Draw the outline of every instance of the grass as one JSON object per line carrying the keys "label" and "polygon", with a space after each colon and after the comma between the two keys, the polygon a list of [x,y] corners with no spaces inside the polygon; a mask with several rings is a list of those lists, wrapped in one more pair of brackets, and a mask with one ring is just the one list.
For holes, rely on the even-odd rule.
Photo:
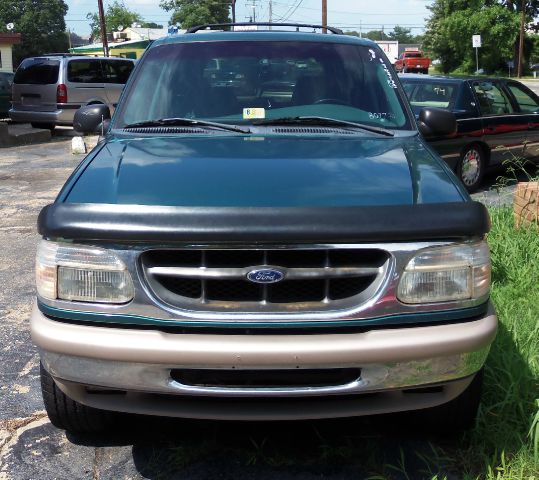
{"label": "grass", "polygon": [[[141,471],[154,479],[204,477],[224,475],[228,478],[348,478],[378,480],[393,479],[420,480],[539,480],[539,229],[535,227],[514,229],[511,209],[491,209],[492,229],[488,237],[493,259],[493,278],[492,297],[498,312],[500,327],[485,368],[485,386],[476,428],[452,438],[422,432],[420,424],[409,421],[409,415],[397,415],[336,421],[263,424],[184,422],[157,441],[159,454],[149,455]],[[154,442],[151,447],[154,453],[157,446]]]}
{"label": "grass", "polygon": [[539,230],[535,227],[514,229],[511,209],[491,209],[492,229],[488,239],[492,251],[493,269],[492,299],[495,303],[500,322],[500,328],[487,364],[482,408],[477,427],[471,434],[467,460],[471,472],[478,472],[478,467],[469,456],[480,457],[486,466],[485,477],[491,479],[531,478],[534,474],[539,480],[539,457],[537,453],[539,406]]}

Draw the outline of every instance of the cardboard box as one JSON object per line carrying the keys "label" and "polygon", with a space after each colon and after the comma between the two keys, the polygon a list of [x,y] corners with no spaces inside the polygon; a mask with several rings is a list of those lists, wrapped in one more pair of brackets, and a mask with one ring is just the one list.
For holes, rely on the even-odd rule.
{"label": "cardboard box", "polygon": [[539,224],[539,182],[522,182],[517,185],[515,193],[513,206],[515,223],[516,227],[534,224]]}

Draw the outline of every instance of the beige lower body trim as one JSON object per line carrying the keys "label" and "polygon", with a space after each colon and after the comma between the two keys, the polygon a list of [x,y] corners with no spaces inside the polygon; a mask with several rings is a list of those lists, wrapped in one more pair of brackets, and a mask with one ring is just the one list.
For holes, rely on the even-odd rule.
{"label": "beige lower body trim", "polygon": [[497,326],[497,319],[492,306],[486,316],[475,321],[435,326],[382,329],[375,329],[362,333],[343,334],[285,335],[176,334],[150,330],[79,325],[49,320],[35,305],[31,317],[31,333],[33,341],[41,350],[65,355],[112,361],[178,365],[202,368],[277,368],[351,366],[368,363],[388,363],[444,357],[477,351],[489,346],[495,337]]}
{"label": "beige lower body trim", "polygon": [[[472,377],[483,365],[496,332],[497,320],[492,307],[484,317],[474,321],[446,325],[373,330],[363,333],[300,335],[230,335],[178,334],[156,331],[69,324],[48,319],[35,307],[31,319],[32,338],[39,348],[44,366],[67,395],[85,404],[100,408],[129,412],[197,418],[219,418],[252,420],[333,417],[370,414],[430,407],[452,399],[464,390]],[[186,385],[174,380],[170,370],[186,369],[237,370],[323,369],[352,368],[359,370],[361,376],[344,385],[267,387],[241,387],[217,385]],[[442,387],[434,392],[418,393],[407,390],[434,385]]]}

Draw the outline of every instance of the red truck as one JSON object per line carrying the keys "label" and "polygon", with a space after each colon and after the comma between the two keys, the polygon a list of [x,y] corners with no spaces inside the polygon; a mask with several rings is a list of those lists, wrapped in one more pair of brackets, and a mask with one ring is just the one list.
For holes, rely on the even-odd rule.
{"label": "red truck", "polygon": [[423,52],[413,49],[415,50],[407,50],[401,54],[395,64],[395,68],[397,72],[407,73],[405,72],[414,73],[421,73],[428,74],[428,70],[430,66],[431,60],[428,58],[423,56]]}

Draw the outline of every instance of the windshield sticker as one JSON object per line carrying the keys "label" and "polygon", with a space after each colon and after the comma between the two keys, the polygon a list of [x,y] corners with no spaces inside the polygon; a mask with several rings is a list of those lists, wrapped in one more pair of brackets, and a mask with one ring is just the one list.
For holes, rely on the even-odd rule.
{"label": "windshield sticker", "polygon": [[385,63],[384,62],[382,58],[379,58],[380,62],[385,71],[388,78],[388,84],[391,88],[396,89],[398,88],[396,83],[389,69]]}
{"label": "windshield sticker", "polygon": [[243,111],[243,119],[247,120],[254,119],[265,119],[266,113],[264,108],[244,108]]}
{"label": "windshield sticker", "polygon": [[395,113],[387,112],[369,112],[369,118],[383,121],[386,120],[396,120],[397,117]]}

